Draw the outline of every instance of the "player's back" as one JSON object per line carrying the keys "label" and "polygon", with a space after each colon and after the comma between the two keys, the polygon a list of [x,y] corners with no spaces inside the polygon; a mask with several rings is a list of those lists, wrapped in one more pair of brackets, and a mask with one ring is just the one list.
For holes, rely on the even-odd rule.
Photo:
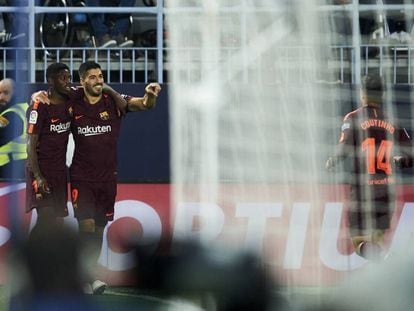
{"label": "player's back", "polygon": [[353,160],[354,186],[360,189],[369,188],[371,191],[363,190],[360,195],[364,198],[369,199],[376,199],[387,195],[388,190],[388,186],[394,184],[393,171],[391,161],[395,145],[399,138],[399,128],[390,120],[385,115],[381,109],[369,106],[364,106],[349,114],[346,118],[349,118],[351,131],[349,141],[353,146]]}

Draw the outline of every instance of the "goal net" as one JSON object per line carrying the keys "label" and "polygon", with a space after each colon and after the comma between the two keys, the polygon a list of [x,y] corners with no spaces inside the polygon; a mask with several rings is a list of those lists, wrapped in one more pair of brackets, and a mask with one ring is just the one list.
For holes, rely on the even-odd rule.
{"label": "goal net", "polygon": [[341,95],[334,87],[337,78],[330,69],[332,57],[329,47],[332,39],[330,32],[324,28],[329,24],[320,8],[320,0],[268,0],[254,1],[232,0],[213,0],[205,1],[177,0],[167,2],[166,15],[169,37],[168,61],[171,67],[170,103],[174,238],[192,238],[206,244],[235,249],[246,249],[259,255],[271,270],[280,271],[288,284],[319,284],[340,278],[331,271],[325,275],[326,265],[335,271],[345,271],[353,259],[346,256],[333,259],[320,246],[326,238],[331,248],[337,250],[337,241],[344,241],[338,252],[347,250],[346,234],[339,229],[342,221],[340,208],[331,208],[328,215],[323,215],[326,203],[340,201],[343,192],[333,188],[327,189],[320,185],[326,180],[325,162],[337,140],[341,119],[337,118]]}

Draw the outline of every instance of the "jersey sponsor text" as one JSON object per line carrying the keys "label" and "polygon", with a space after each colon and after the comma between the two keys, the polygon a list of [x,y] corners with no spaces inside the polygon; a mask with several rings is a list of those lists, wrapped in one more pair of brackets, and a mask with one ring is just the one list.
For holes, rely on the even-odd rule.
{"label": "jersey sponsor text", "polygon": [[83,127],[78,127],[78,131],[77,131],[79,135],[89,136],[100,135],[111,132],[112,130],[111,126],[110,125],[100,126],[99,125],[94,127],[89,126]]}
{"label": "jersey sponsor text", "polygon": [[69,131],[71,123],[72,122],[65,122],[67,123],[51,124],[50,127],[50,132],[54,132],[61,133]]}

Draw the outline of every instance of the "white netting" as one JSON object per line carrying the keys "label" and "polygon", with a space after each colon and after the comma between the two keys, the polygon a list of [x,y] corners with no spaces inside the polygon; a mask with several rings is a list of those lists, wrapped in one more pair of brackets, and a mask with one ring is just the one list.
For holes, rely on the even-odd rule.
{"label": "white netting", "polygon": [[[346,188],[339,185],[348,179],[348,175],[337,173],[329,176],[325,171],[325,162],[338,140],[340,124],[344,115],[359,105],[358,93],[353,88],[358,81],[359,70],[364,74],[375,71],[385,77],[390,91],[390,85],[401,79],[400,72],[408,68],[397,66],[395,48],[393,59],[388,48],[369,47],[358,48],[368,40],[363,28],[359,37],[358,24],[350,24],[352,12],[345,7],[327,12],[321,4],[350,4],[356,13],[358,1],[278,0],[249,1],[237,0],[210,0],[200,1],[172,0],[167,2],[166,19],[169,33],[171,74],[170,94],[173,215],[174,239],[185,236],[198,239],[209,245],[216,243],[234,248],[255,250],[268,265],[280,274],[287,285],[310,286],[309,296],[319,297],[321,286],[337,284],[365,264],[365,260],[354,253],[346,228],[343,203],[347,200]],[[395,241],[406,241],[401,232],[411,230],[402,221]],[[389,91],[385,100],[386,110],[393,116],[392,95]],[[382,11],[373,11],[361,13],[361,26],[368,13],[380,16]],[[406,101],[406,95],[394,92],[394,96]],[[337,84],[336,79],[341,79],[344,84]],[[371,56],[372,51],[380,53]],[[394,67],[394,77],[390,74]]]}
{"label": "white netting", "polygon": [[[232,0],[180,1],[167,1],[166,19],[169,34],[171,73],[170,97],[173,204],[175,209],[174,237],[190,234],[205,242],[216,241],[236,247],[247,247],[270,259],[270,266],[293,266],[297,252],[294,242],[297,237],[294,220],[290,221],[293,227],[277,224],[277,218],[295,212],[290,210],[294,200],[300,199],[299,188],[308,194],[305,200],[312,200],[313,209],[318,208],[319,193],[318,185],[324,172],[324,162],[330,151],[327,142],[332,143],[332,133],[325,130],[339,120],[325,119],[326,115],[335,115],[334,95],[321,80],[333,81],[327,69],[328,38],[320,32],[321,21],[316,0],[274,0],[252,1]],[[198,223],[185,215],[194,211],[195,203],[201,204]],[[310,247],[317,255],[319,247],[316,237]],[[253,220],[243,230],[240,223],[247,218]],[[298,204],[296,212],[302,208],[306,215],[308,206]],[[278,206],[275,198],[282,198],[284,206]],[[312,237],[319,234],[312,229],[307,234]],[[311,218],[308,222],[321,222],[318,218]],[[287,235],[293,244],[285,245]],[[312,227],[320,231],[320,223]],[[306,265],[317,259],[311,257]]]}

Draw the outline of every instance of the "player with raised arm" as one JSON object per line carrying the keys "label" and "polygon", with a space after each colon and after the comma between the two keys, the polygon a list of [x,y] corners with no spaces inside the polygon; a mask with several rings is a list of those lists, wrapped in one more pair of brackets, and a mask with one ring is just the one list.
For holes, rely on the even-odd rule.
{"label": "player with raised arm", "polygon": [[[112,98],[102,92],[104,80],[100,65],[94,62],[84,62],[79,69],[80,82],[84,90],[84,97],[69,101],[73,109],[72,133],[74,137],[75,147],[74,154],[70,168],[71,192],[75,215],[78,221],[80,233],[82,240],[90,242],[90,247],[95,249],[97,255],[102,243],[103,230],[108,221],[113,221],[115,199],[117,192],[117,143],[123,114],[129,111],[147,110],[155,106],[157,96],[161,89],[158,83],[152,83],[147,86],[143,97],[136,97],[124,96],[125,100],[124,105],[114,105]],[[106,283],[95,279],[92,283],[92,289],[94,293],[101,293],[106,289]]]}
{"label": "player with raised arm", "polygon": [[351,165],[350,172],[352,176],[349,207],[349,221],[351,237],[356,253],[363,257],[373,259],[384,255],[384,233],[390,226],[390,219],[395,201],[393,160],[398,167],[407,167],[411,165],[411,140],[406,130],[400,127],[385,115],[383,105],[384,83],[381,77],[375,74],[371,74],[363,77],[361,84],[361,107],[347,114],[343,121],[340,138],[334,155],[327,160],[326,167],[329,171],[340,161],[347,157],[351,157]]}
{"label": "player with raised arm", "polygon": [[[71,130],[72,110],[69,101],[70,97],[79,98],[83,97],[83,90],[71,87],[71,75],[69,67],[63,63],[54,63],[47,68],[46,75],[48,86],[48,91],[39,91],[33,94],[31,104],[27,110],[28,132],[27,151],[28,156],[26,174],[26,211],[30,212],[34,208],[38,213],[38,224],[55,220],[63,223],[63,217],[68,216],[67,205],[68,194],[67,192],[68,172],[66,164],[66,158],[68,139]],[[110,87],[105,85],[105,92],[114,98],[114,102],[123,107],[125,99]]]}

